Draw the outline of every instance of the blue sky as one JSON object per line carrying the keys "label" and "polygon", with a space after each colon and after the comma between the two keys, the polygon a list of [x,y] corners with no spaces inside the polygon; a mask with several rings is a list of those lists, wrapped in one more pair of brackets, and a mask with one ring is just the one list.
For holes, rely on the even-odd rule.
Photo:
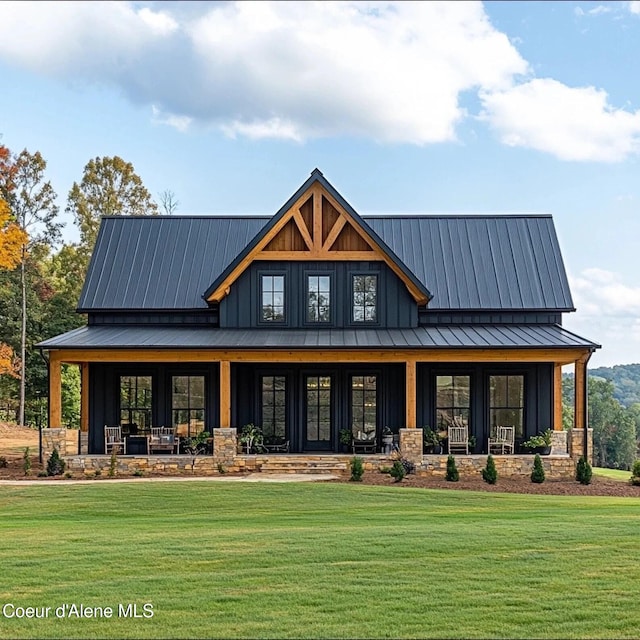
{"label": "blue sky", "polygon": [[[182,214],[250,213],[274,213],[317,166],[359,213],[552,213],[578,311],[565,317],[565,327],[604,345],[591,361],[592,366],[640,362],[640,217],[637,212],[640,195],[640,2],[283,2],[4,2],[0,3],[0,141],[14,151],[39,150],[48,162],[48,175],[64,208],[68,192],[90,158],[117,155],[131,162],[155,198],[164,190],[174,191]],[[78,238],[72,219],[65,216],[67,242]]]}

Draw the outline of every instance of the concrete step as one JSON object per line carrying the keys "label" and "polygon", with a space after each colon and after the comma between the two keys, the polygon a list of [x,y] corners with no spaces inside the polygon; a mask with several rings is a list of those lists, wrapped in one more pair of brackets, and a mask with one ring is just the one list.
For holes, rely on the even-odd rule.
{"label": "concrete step", "polygon": [[331,461],[311,461],[303,462],[299,461],[273,460],[263,463],[260,467],[261,472],[269,473],[310,473],[314,474],[321,473],[334,473],[341,474],[346,472],[348,468],[347,464],[343,462]]}

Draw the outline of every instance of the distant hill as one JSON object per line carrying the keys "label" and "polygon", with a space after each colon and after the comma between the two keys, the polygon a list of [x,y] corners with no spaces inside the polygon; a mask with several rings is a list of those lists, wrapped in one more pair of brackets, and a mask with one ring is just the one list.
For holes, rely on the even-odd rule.
{"label": "distant hill", "polygon": [[589,376],[597,376],[613,382],[614,386],[614,396],[623,406],[628,407],[634,403],[640,403],[640,363],[636,364],[618,365],[611,367],[600,367],[588,370]]}

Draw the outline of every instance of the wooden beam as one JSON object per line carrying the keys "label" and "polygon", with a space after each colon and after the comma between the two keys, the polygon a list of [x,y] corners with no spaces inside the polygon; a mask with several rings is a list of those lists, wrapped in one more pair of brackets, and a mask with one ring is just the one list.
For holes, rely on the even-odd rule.
{"label": "wooden beam", "polygon": [[304,250],[300,251],[288,251],[284,250],[266,251],[261,251],[255,255],[255,260],[278,260],[303,261],[307,260],[322,261],[353,261],[357,260],[376,261],[381,258],[375,251],[334,251],[330,252],[322,249],[314,252]]}
{"label": "wooden beam", "polygon": [[61,382],[61,361],[54,357],[50,357],[49,364],[49,416],[48,424],[49,428],[58,428],[62,427],[62,400],[61,395],[62,391]]}
{"label": "wooden beam", "polygon": [[81,393],[80,424],[82,432],[88,432],[89,424],[89,363],[85,362],[80,365],[81,377]]}
{"label": "wooden beam", "polygon": [[[344,215],[340,215],[329,233],[325,241],[322,246],[323,251],[328,252],[340,233],[347,221]],[[335,252],[334,257],[335,259]]]}
{"label": "wooden beam", "polygon": [[322,248],[322,204],[323,190],[316,185],[312,188],[313,200],[313,235],[314,253],[320,253]]}
{"label": "wooden beam", "polygon": [[406,391],[406,428],[416,428],[417,424],[417,409],[416,374],[416,360],[406,362],[406,381],[405,385]]}
{"label": "wooden beam", "polygon": [[574,376],[575,388],[574,417],[575,415],[574,428],[583,429],[585,424],[585,413],[584,409],[585,405],[585,399],[584,395],[586,376],[586,369],[587,357],[580,357],[575,362]]}
{"label": "wooden beam", "polygon": [[392,362],[401,363],[411,360],[419,362],[545,362],[560,364],[572,364],[586,353],[584,349],[394,349],[387,350],[379,349],[346,350],[322,347],[304,350],[280,350],[270,347],[263,349],[242,350],[236,349],[210,350],[201,348],[190,350],[160,349],[98,349],[52,350],[49,358],[64,362],[219,362],[223,360],[243,362],[298,362],[307,363],[326,362]]}
{"label": "wooden beam", "polygon": [[313,251],[313,240],[309,234],[305,223],[299,210],[295,210],[293,213],[293,218],[298,228],[305,243],[310,251]]}
{"label": "wooden beam", "polygon": [[562,431],[563,427],[562,420],[562,364],[554,364],[553,405],[553,429],[556,431]]}
{"label": "wooden beam", "polygon": [[231,427],[231,386],[230,361],[226,360],[220,361],[220,428],[227,428]]}

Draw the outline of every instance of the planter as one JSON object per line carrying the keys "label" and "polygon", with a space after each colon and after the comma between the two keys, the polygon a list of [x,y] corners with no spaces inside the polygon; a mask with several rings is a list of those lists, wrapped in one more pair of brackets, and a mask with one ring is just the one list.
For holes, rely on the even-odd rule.
{"label": "planter", "polygon": [[549,455],[551,452],[551,446],[542,446],[540,447],[536,447],[530,448],[529,447],[528,452],[533,455],[537,454],[542,455]]}

